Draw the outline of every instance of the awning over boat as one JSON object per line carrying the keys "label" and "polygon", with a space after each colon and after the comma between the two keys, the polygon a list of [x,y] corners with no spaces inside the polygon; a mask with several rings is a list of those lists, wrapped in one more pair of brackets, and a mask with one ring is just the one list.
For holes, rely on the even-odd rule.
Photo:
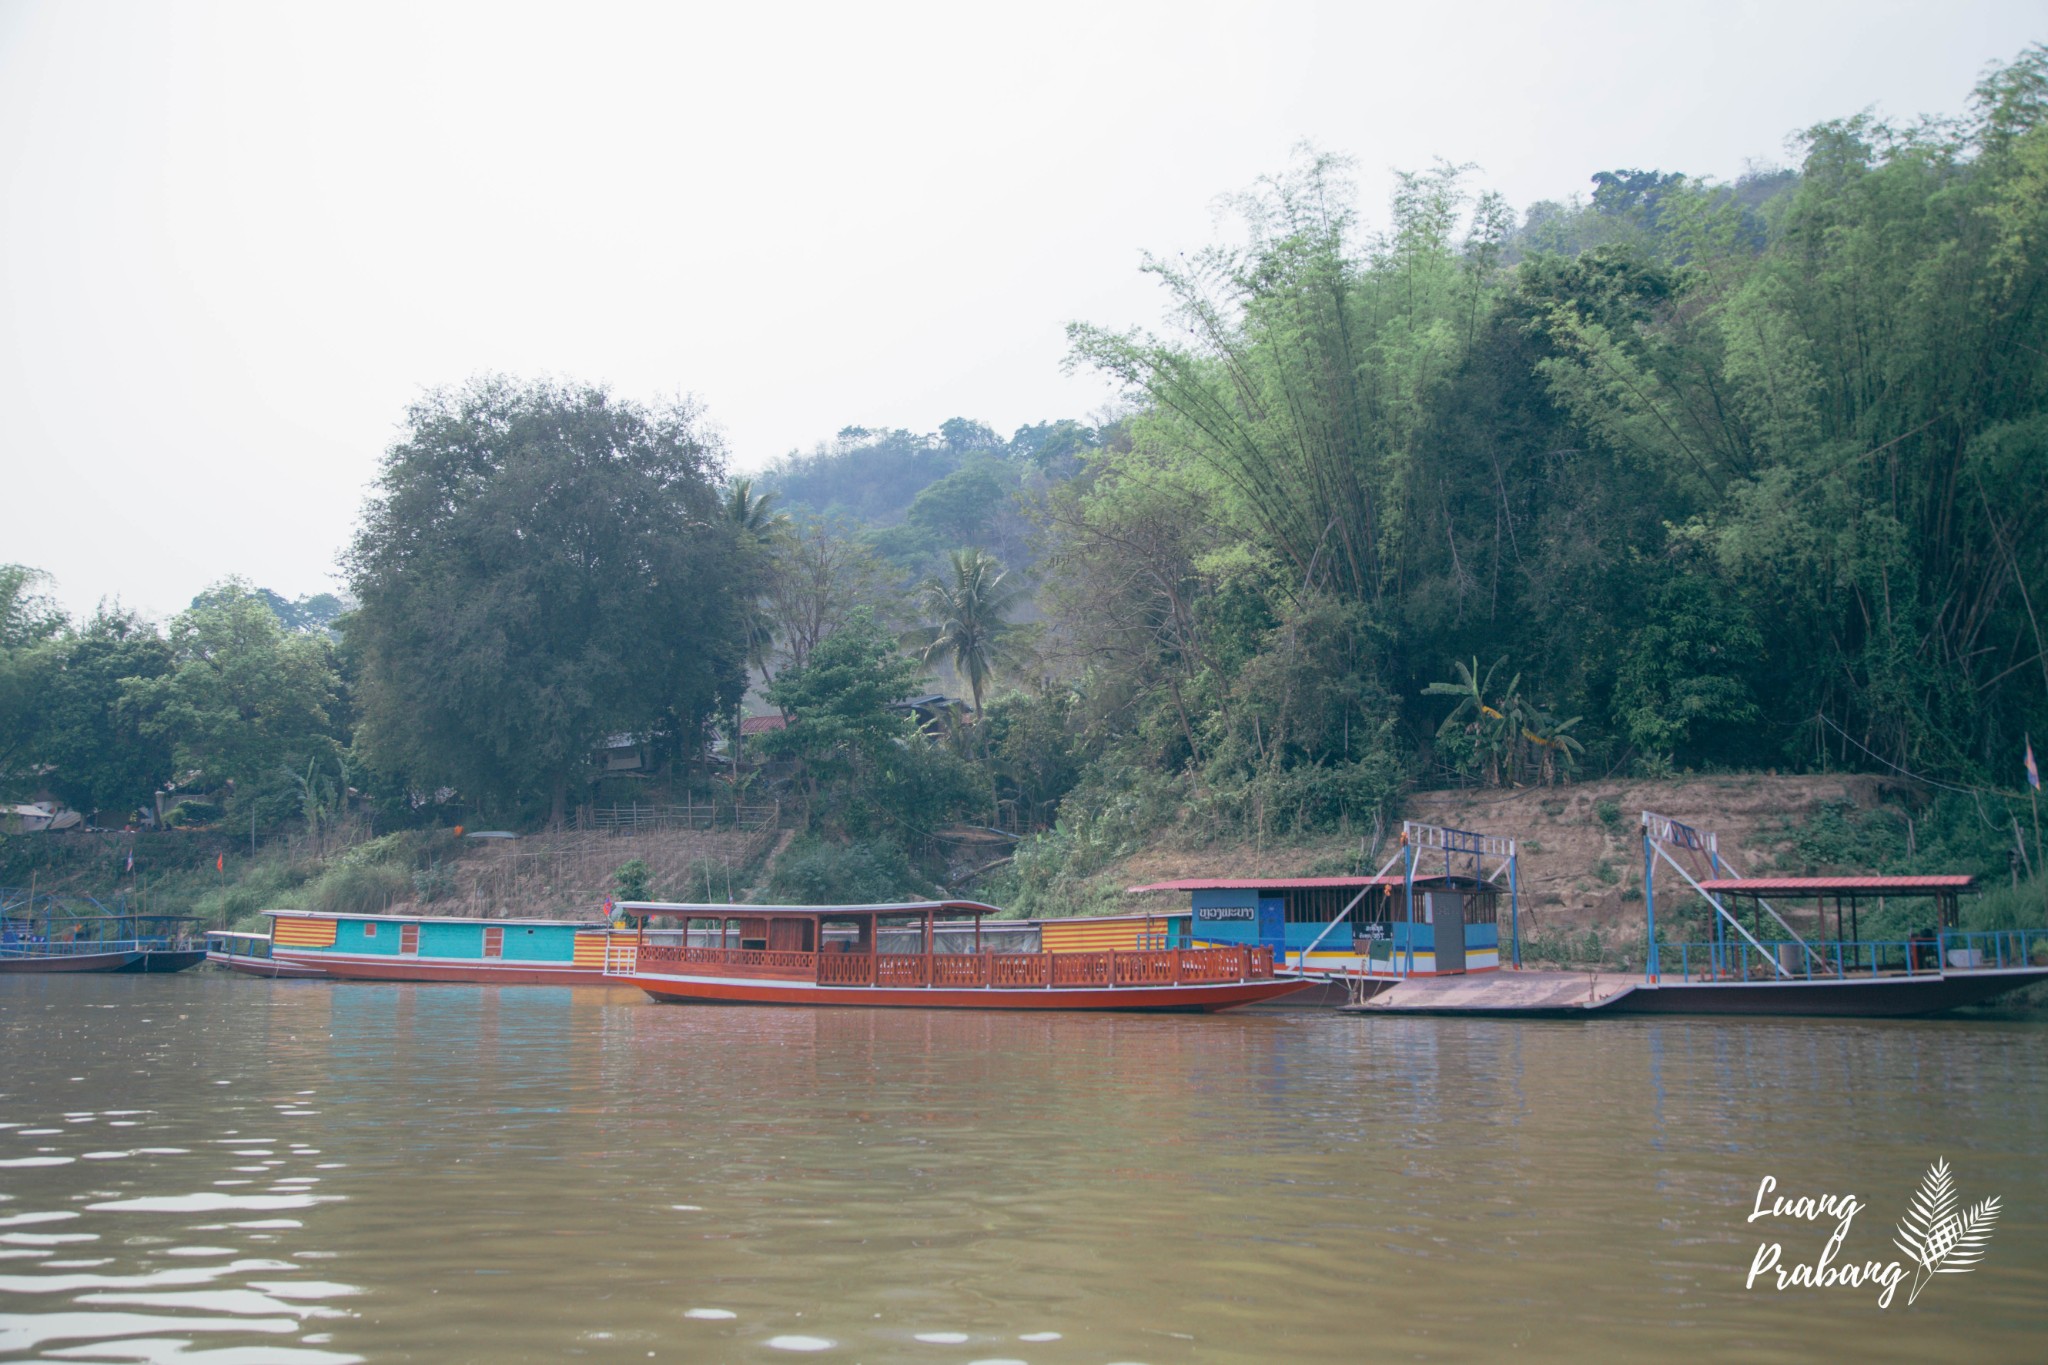
{"label": "awning over boat", "polygon": [[715,903],[682,903],[619,901],[614,903],[614,911],[709,918],[776,916],[922,915],[950,911],[960,911],[981,915],[1002,915],[998,907],[968,900],[945,900],[894,903],[829,905],[770,905]]}
{"label": "awning over boat", "polygon": [[1915,876],[1871,876],[1730,878],[1703,880],[1698,885],[1707,892],[1716,895],[1803,897],[1948,895],[1972,889],[1976,878],[1965,873]]}

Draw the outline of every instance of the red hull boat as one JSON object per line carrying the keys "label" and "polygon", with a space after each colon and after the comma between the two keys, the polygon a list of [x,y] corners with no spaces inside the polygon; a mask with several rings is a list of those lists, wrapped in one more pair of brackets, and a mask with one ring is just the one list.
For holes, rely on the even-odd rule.
{"label": "red hull boat", "polygon": [[[1275,976],[1270,949],[1255,947],[1169,947],[1070,953],[979,951],[980,918],[994,909],[974,902],[950,901],[861,906],[774,907],[621,903],[615,907],[641,925],[635,938],[616,937],[608,947],[605,975],[663,1002],[917,1008],[1147,1012],[1214,1012],[1287,996],[1308,984],[1296,978]],[[941,911],[974,917],[976,947],[973,951],[934,952],[934,916]],[[920,952],[878,952],[884,919],[921,929]]]}

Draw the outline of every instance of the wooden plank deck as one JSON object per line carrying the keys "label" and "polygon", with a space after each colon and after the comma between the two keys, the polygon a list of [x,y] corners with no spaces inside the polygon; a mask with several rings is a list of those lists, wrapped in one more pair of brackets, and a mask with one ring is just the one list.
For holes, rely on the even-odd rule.
{"label": "wooden plank deck", "polygon": [[1340,1006],[1340,1012],[1355,1014],[1414,1014],[1570,1017],[1600,1010],[1631,992],[1640,978],[1626,974],[1549,971],[1501,971],[1406,979],[1361,1004]]}

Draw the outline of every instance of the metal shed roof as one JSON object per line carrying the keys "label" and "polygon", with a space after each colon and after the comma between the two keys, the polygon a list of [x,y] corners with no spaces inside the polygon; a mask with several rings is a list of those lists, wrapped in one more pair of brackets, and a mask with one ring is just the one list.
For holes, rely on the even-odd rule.
{"label": "metal shed roof", "polygon": [[1699,885],[1705,890],[1715,894],[1802,896],[1853,895],[1871,894],[1920,895],[1968,890],[1974,886],[1975,877],[1965,874],[1938,875],[1739,878],[1704,880]]}
{"label": "metal shed roof", "polygon": [[1342,876],[1330,877],[1181,879],[1127,888],[1127,893],[1164,892],[1189,892],[1198,890],[1247,889],[1355,888],[1402,884],[1404,879],[1398,876]]}

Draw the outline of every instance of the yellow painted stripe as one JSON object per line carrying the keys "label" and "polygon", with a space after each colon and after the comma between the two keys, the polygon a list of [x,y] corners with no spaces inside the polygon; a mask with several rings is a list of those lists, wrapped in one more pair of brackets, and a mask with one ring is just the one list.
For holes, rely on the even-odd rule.
{"label": "yellow painted stripe", "polygon": [[279,917],[274,921],[273,942],[275,946],[294,947],[330,947],[336,942],[337,922],[331,919],[305,919],[293,917]]}
{"label": "yellow painted stripe", "polygon": [[588,933],[578,932],[575,937],[572,964],[578,966],[601,967],[605,960],[605,953],[609,935],[602,933]]}
{"label": "yellow painted stripe", "polygon": [[[1048,923],[1042,927],[1042,944],[1045,951],[1055,953],[1094,952],[1113,950],[1123,951],[1137,949],[1143,929],[1142,925],[1059,925]],[[1163,933],[1166,926],[1162,923],[1157,932]]]}

